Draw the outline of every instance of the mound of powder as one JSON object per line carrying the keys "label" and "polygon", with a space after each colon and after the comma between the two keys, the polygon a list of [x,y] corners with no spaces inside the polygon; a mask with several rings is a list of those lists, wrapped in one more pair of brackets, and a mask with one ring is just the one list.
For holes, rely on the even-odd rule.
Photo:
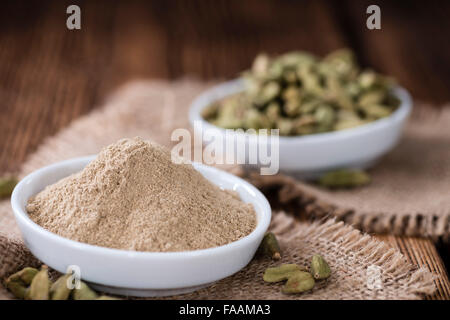
{"label": "mound of powder", "polygon": [[135,138],[121,140],[103,149],[96,159],[88,165],[80,172],[67,177],[48,187],[28,201],[27,210],[32,220],[44,228],[61,236],[82,242],[105,247],[141,251],[154,251],[158,252],[195,250],[223,245],[237,240],[251,233],[256,225],[256,215],[252,205],[243,203],[235,192],[222,190],[207,180],[189,164],[176,164],[172,162],[170,151],[159,145]]}

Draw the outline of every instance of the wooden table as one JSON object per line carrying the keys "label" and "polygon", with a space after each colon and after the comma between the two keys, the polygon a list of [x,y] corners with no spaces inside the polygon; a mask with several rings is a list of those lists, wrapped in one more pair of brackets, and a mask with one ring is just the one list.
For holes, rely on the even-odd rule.
{"label": "wooden table", "polygon": [[[450,101],[448,86],[450,78],[449,53],[450,5],[448,1],[433,1],[422,5],[418,2],[378,1],[382,14],[382,30],[367,30],[366,23],[368,1],[254,1],[250,1],[160,1],[148,2],[76,1],[82,12],[81,31],[71,31],[66,28],[66,7],[73,2],[22,1],[2,2],[0,19],[0,173],[17,170],[28,154],[34,151],[44,138],[57,132],[75,118],[100,105],[107,94],[119,85],[133,78],[165,78],[172,79],[188,74],[207,79],[218,77],[233,77],[248,66],[258,52],[280,53],[296,49],[308,50],[320,55],[347,45],[355,50],[362,64],[392,75],[418,99],[437,104]],[[440,276],[436,283],[439,291],[429,299],[450,299],[450,287],[443,261],[431,240],[387,235],[377,237],[402,251],[413,264],[426,267]],[[441,246],[441,255],[448,256],[448,246]]]}

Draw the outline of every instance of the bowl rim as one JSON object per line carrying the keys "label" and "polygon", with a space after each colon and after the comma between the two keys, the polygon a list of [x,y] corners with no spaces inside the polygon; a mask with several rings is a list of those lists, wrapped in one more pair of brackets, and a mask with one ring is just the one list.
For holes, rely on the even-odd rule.
{"label": "bowl rim", "polygon": [[50,231],[42,227],[33,221],[28,215],[25,208],[20,204],[19,197],[24,187],[31,181],[49,173],[67,166],[82,163],[86,165],[96,157],[95,155],[79,157],[54,163],[36,170],[24,177],[15,187],[11,196],[11,203],[15,218],[36,232],[42,237],[46,237],[52,241],[59,242],[63,245],[72,247],[78,249],[85,250],[94,254],[112,255],[125,258],[161,258],[168,259],[191,258],[218,253],[224,253],[229,252],[238,247],[244,246],[251,243],[266,232],[270,223],[272,211],[269,203],[265,196],[255,187],[246,181],[236,176],[222,170],[196,162],[191,162],[196,170],[202,173],[202,170],[213,172],[215,176],[222,175],[226,179],[230,179],[235,181],[241,185],[250,193],[254,195],[260,203],[261,212],[257,212],[258,208],[255,207],[255,211],[260,217],[254,230],[244,237],[236,241],[221,246],[197,250],[164,252],[137,251],[104,247],[81,242],[64,237]]}
{"label": "bowl rim", "polygon": [[[312,143],[334,140],[340,140],[345,139],[351,136],[366,134],[374,130],[381,130],[393,124],[397,124],[402,122],[410,115],[412,108],[412,98],[408,91],[402,87],[398,86],[393,88],[393,92],[400,101],[400,105],[392,114],[387,117],[379,119],[363,125],[338,131],[325,132],[298,136],[279,136],[280,143],[288,143],[292,142],[303,143]],[[189,122],[193,128],[196,121],[201,121],[203,126],[209,129],[218,130],[224,134],[227,129],[216,126],[205,120],[201,115],[202,110],[212,103],[245,90],[245,80],[242,78],[237,78],[216,85],[206,90],[195,98],[190,105],[189,114]],[[233,135],[240,137],[255,137],[253,134],[237,132],[233,130]]]}

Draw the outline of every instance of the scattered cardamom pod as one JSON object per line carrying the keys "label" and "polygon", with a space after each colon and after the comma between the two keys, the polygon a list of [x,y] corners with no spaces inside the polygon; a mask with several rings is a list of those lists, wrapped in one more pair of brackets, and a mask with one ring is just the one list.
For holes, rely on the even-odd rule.
{"label": "scattered cardamom pod", "polygon": [[301,271],[297,271],[289,277],[286,283],[282,288],[282,292],[286,294],[302,293],[303,292],[310,290],[314,287],[315,283],[315,281],[311,274],[307,272]]}
{"label": "scattered cardamom pod", "polygon": [[25,267],[25,268],[18,272],[18,274],[20,278],[26,285],[30,285],[33,279],[39,271],[38,269],[30,267]]}
{"label": "scattered cardamom pod", "polygon": [[20,299],[24,299],[27,289],[26,285],[19,278],[9,277],[5,282],[6,287],[15,297]]}
{"label": "scattered cardamom pod", "polygon": [[12,177],[2,177],[4,178],[0,178],[0,198],[2,198],[9,197],[11,194],[18,181],[16,178]]}
{"label": "scattered cardamom pod", "polygon": [[328,264],[322,256],[318,255],[314,255],[311,262],[310,271],[313,277],[318,280],[325,279],[329,277],[331,273],[331,270]]}
{"label": "scattered cardamom pod", "polygon": [[30,267],[26,267],[21,270],[11,275],[7,280],[18,280],[22,281],[24,285],[30,285],[34,277],[38,272],[38,271],[40,271],[35,268]]}
{"label": "scattered cardamom pod", "polygon": [[321,186],[328,188],[349,188],[362,186],[368,184],[371,180],[368,174],[361,170],[353,170],[341,169],[324,174],[318,181]]}
{"label": "scattered cardamom pod", "polygon": [[38,272],[38,269],[27,267],[13,274],[7,278],[5,282],[5,286],[12,292],[15,297],[23,299],[25,295],[28,285],[30,285],[33,279]]}
{"label": "scattered cardamom pod", "polygon": [[[256,57],[250,70],[243,72],[246,86],[243,92],[230,96],[204,109],[201,115],[209,122],[222,128],[265,129],[280,129],[280,135],[290,136],[311,134],[348,129],[388,116],[401,104],[392,91],[393,81],[371,70],[361,70],[352,51],[347,49],[333,51],[322,59],[305,52],[290,52],[272,58],[263,53]],[[343,111],[352,116],[343,119],[339,114]]]}
{"label": "scattered cardamom pod", "polygon": [[80,284],[80,289],[76,289],[76,288],[72,290],[72,296],[74,300],[94,300],[98,298],[98,296],[96,292],[89,288],[89,287],[86,283],[82,282]]}
{"label": "scattered cardamom pod", "polygon": [[306,268],[298,266],[299,265],[293,264],[284,264],[282,265],[277,267],[267,268],[263,276],[263,280],[266,282],[278,282],[286,280],[294,274],[301,271],[306,271]]}
{"label": "scattered cardamom pod", "polygon": [[118,298],[105,295],[99,295],[94,291],[84,282],[80,282],[80,289],[69,289],[67,282],[72,275],[68,274],[60,276],[54,283],[49,279],[48,268],[46,265],[42,265],[40,270],[31,267],[27,267],[9,276],[5,281],[5,286],[16,298],[30,300],[66,300],[71,297],[75,300],[122,300]]}
{"label": "scattered cardamom pod", "polygon": [[25,295],[25,299],[30,300],[48,300],[49,298],[50,282],[48,274],[48,267],[45,265],[43,265],[38,273],[34,277],[31,282],[30,286],[27,291]]}
{"label": "scattered cardamom pod", "polygon": [[63,275],[56,280],[52,285],[50,289],[50,299],[53,300],[67,300],[69,297],[72,290],[72,289],[69,288],[67,284],[67,280],[72,276],[68,274],[65,275]]}
{"label": "scattered cardamom pod", "polygon": [[262,241],[258,249],[258,252],[273,259],[274,260],[280,260],[281,258],[281,250],[278,242],[275,235],[271,232],[267,232],[264,236]]}

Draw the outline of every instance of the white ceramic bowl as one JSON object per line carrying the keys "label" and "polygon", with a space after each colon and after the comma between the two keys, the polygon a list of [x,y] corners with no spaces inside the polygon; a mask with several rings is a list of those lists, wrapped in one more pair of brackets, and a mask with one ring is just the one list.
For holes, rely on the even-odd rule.
{"label": "white ceramic bowl", "polygon": [[40,169],[25,177],[14,189],[11,200],[13,211],[26,245],[35,256],[46,264],[62,273],[66,272],[68,265],[76,265],[80,267],[82,279],[90,282],[93,287],[107,292],[135,296],[163,296],[190,292],[233,274],[245,267],[251,260],[269,225],[271,217],[271,209],[267,200],[256,188],[238,177],[214,168],[195,163],[193,165],[205,178],[224,189],[229,189],[237,191],[244,202],[253,203],[257,216],[257,225],[254,231],[242,239],[223,246],[201,250],[180,252],[139,252],[106,248],[83,243],[64,238],[46,230],[35,223],[27,216],[26,207],[28,199],[50,185],[67,176],[83,169],[94,157],[92,156],[64,161]]}
{"label": "white ceramic bowl", "polygon": [[[281,171],[305,177],[315,177],[327,171],[338,168],[367,168],[396,145],[401,135],[402,129],[411,111],[412,104],[410,96],[405,89],[398,87],[393,91],[401,102],[399,108],[388,117],[357,127],[336,132],[323,133],[294,137],[279,137],[279,167]],[[211,104],[228,96],[243,91],[245,87],[243,79],[236,79],[216,86],[206,91],[194,100],[189,111],[189,117],[192,127],[197,120],[201,123],[203,130],[209,129],[220,130],[225,140],[225,130],[205,121],[201,115],[202,110]],[[249,151],[249,144],[257,143],[252,135],[240,133],[234,133],[231,138],[238,139],[244,139]],[[208,142],[202,137],[204,144]]]}

